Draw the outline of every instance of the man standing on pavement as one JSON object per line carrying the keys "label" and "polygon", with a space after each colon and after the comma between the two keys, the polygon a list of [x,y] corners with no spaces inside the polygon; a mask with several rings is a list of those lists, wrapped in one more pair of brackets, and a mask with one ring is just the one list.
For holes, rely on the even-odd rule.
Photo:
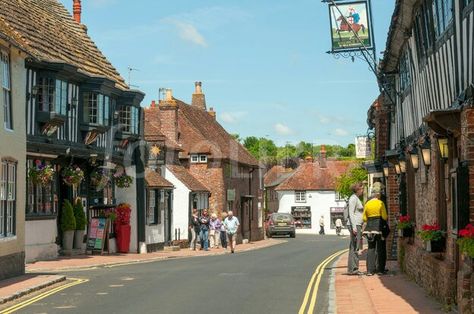
{"label": "man standing on pavement", "polygon": [[348,229],[350,233],[350,241],[348,261],[348,273],[352,275],[360,274],[359,267],[359,250],[363,248],[359,246],[362,239],[363,210],[363,206],[360,198],[363,194],[364,190],[362,183],[355,183],[350,187],[353,193],[350,197],[348,203]]}
{"label": "man standing on pavement", "polygon": [[324,225],[324,217],[322,214],[321,217],[319,221],[320,229],[319,233],[320,235],[324,235],[325,234]]}
{"label": "man standing on pavement", "polygon": [[208,251],[209,243],[209,238],[208,240],[209,232],[209,225],[210,221],[207,209],[204,209],[201,216],[199,217],[200,229],[200,234],[201,248],[202,248],[206,251]]}
{"label": "man standing on pavement", "polygon": [[231,249],[231,253],[234,253],[236,242],[237,231],[239,226],[239,223],[238,218],[233,216],[233,212],[232,211],[228,211],[227,216],[224,221],[224,226],[226,230],[228,239],[228,245],[229,243]]}

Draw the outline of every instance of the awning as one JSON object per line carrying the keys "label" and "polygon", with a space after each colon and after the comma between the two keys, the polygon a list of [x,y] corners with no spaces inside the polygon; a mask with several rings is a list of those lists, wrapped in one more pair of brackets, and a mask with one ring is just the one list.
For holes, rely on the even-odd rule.
{"label": "awning", "polygon": [[427,123],[430,128],[438,134],[445,136],[452,134],[456,137],[460,136],[461,132],[460,121],[460,116],[461,108],[448,108],[450,109],[436,110],[432,110],[428,115],[423,118],[423,121]]}

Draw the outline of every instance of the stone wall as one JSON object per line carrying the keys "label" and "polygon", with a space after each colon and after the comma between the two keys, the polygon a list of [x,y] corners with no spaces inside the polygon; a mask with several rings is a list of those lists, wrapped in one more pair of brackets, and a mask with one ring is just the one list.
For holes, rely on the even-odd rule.
{"label": "stone wall", "polygon": [[25,252],[18,252],[10,255],[0,256],[0,281],[9,278],[22,275],[25,273]]}

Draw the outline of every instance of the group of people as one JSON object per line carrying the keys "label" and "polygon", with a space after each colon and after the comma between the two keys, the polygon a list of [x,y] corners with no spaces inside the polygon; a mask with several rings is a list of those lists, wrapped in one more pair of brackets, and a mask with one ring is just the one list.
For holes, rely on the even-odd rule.
{"label": "group of people", "polygon": [[359,258],[362,251],[363,237],[367,238],[368,245],[367,256],[367,275],[371,276],[375,274],[384,274],[388,271],[385,269],[386,263],[386,239],[390,231],[387,222],[387,213],[385,205],[381,198],[381,189],[377,187],[372,188],[372,194],[369,200],[363,205],[360,198],[364,192],[364,187],[362,183],[356,183],[351,188],[353,193],[350,197],[348,203],[348,229],[350,232],[350,238],[348,268],[348,274],[355,275],[360,275],[363,273],[359,271]]}
{"label": "group of people", "polygon": [[190,244],[190,250],[196,250],[198,239],[200,244],[200,249],[207,251],[211,248],[217,248],[220,246],[226,250],[229,243],[231,253],[234,253],[236,245],[236,240],[239,223],[238,218],[234,216],[232,211],[224,212],[221,215],[221,219],[218,218],[217,214],[213,213],[209,216],[209,212],[207,209],[203,209],[200,216],[197,209],[193,209],[189,227],[192,237]]}

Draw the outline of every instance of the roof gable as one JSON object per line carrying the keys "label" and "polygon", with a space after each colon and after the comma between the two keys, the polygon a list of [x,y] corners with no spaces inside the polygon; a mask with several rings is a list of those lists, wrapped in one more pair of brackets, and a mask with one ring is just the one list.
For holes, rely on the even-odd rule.
{"label": "roof gable", "polygon": [[166,168],[180,181],[190,190],[193,191],[198,191],[209,192],[209,189],[205,186],[197,179],[189,173],[187,169],[182,166],[178,165],[166,165]]}
{"label": "roof gable", "polygon": [[79,71],[89,76],[105,78],[114,82],[117,88],[127,90],[128,86],[118,72],[106,58],[87,34],[85,27],[74,20],[64,6],[56,0],[0,0],[0,18],[3,22],[3,28],[0,22],[0,32],[8,28],[10,33],[9,37],[13,38],[16,44],[26,51],[35,59],[42,62],[55,63],[64,63],[77,67]]}

